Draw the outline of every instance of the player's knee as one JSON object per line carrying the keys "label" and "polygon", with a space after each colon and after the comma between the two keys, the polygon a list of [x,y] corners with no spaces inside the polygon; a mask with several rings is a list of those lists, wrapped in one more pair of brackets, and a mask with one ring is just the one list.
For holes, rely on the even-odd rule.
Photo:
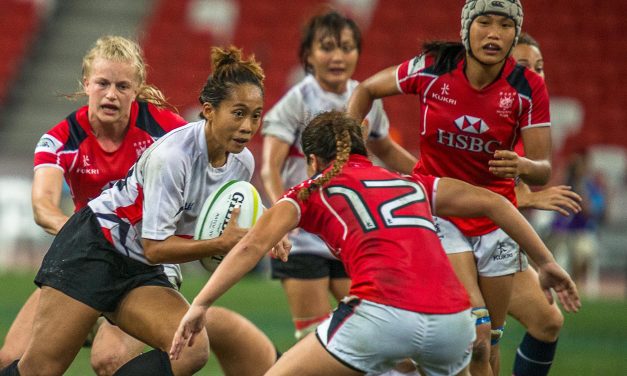
{"label": "player's knee", "polygon": [[185,350],[181,359],[184,363],[186,369],[193,374],[203,368],[207,362],[209,358],[209,341],[207,335],[199,335],[195,340],[193,345]]}
{"label": "player's knee", "polygon": [[552,312],[551,314],[543,317],[543,320],[539,320],[539,328],[536,328],[536,330],[529,330],[530,333],[537,339],[544,342],[552,342],[556,341],[563,326],[564,322],[564,317],[560,310],[556,308]]}
{"label": "player's knee", "polygon": [[0,350],[0,369],[7,367],[9,365],[20,357],[20,354],[14,354],[8,349],[4,347],[3,346]]}
{"label": "player's knee", "polygon": [[113,352],[92,351],[91,358],[91,366],[95,373],[99,376],[109,376],[114,374],[117,369],[121,367],[125,363],[130,360],[124,354],[120,354]]}

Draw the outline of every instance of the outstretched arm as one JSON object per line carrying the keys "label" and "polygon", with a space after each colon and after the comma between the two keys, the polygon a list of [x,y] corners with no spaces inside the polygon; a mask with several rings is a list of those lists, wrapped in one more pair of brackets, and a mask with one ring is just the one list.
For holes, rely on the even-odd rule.
{"label": "outstretched arm", "polygon": [[[207,310],[216,300],[249,272],[267,252],[271,248],[281,241],[286,234],[298,224],[298,209],[291,203],[282,201],[272,207],[262,215],[260,219],[246,235],[228,254],[193,301],[188,311],[180,323],[174,338],[170,352],[171,359],[177,359],[185,345],[193,343],[195,336],[205,328],[205,315]],[[286,249],[280,256],[285,260],[290,248],[288,244]]]}
{"label": "outstretched arm", "polygon": [[569,275],[558,265],[550,252],[528,222],[512,204],[502,196],[482,188],[471,185],[456,179],[441,178],[438,185],[435,206],[436,215],[447,216],[468,217],[487,216],[501,228],[524,249],[538,267],[541,284],[547,294],[547,298],[551,301],[550,288],[554,289],[557,293],[559,299],[566,311],[577,311],[581,305],[576,287]]}
{"label": "outstretched arm", "polygon": [[572,213],[577,213],[582,210],[581,206],[582,198],[568,186],[563,185],[553,186],[534,192],[530,190],[529,186],[523,182],[519,182],[515,189],[518,206],[520,208],[530,208],[542,210],[550,210],[558,212],[566,217]]}

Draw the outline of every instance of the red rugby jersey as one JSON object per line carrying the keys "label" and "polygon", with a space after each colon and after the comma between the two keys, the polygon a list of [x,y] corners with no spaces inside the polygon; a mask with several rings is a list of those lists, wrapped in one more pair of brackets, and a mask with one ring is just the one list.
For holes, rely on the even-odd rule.
{"label": "red rugby jersey", "polygon": [[[547,90],[541,77],[521,66],[517,66],[513,58],[508,58],[498,79],[482,90],[477,90],[470,85],[463,71],[464,63],[463,58],[453,71],[439,75],[435,74],[433,57],[422,55],[403,63],[397,69],[397,86],[404,93],[418,94],[420,101],[421,120],[420,135],[420,159],[415,168],[416,172],[443,177],[453,177],[491,190],[504,196],[515,204],[514,180],[499,178],[488,171],[488,163],[496,150],[512,150],[520,136],[520,129],[550,126],[549,103]],[[486,217],[469,219],[449,218],[466,236],[478,236],[494,231],[498,227]]]}
{"label": "red rugby jersey", "polygon": [[323,192],[316,190],[305,203],[297,199],[297,192],[301,187],[310,185],[313,180],[308,180],[288,190],[283,199],[294,203],[300,210],[299,227],[320,236],[329,246],[332,251],[344,264],[352,282],[349,293],[371,301],[417,312],[439,314],[453,313],[469,308],[470,304],[465,290],[455,275],[433,226],[430,204],[437,178],[417,175],[411,177],[403,176],[373,165],[365,156],[352,155],[340,173],[325,186]]}
{"label": "red rugby jersey", "polygon": [[130,167],[134,164],[141,153],[157,139],[171,130],[188,123],[177,114],[143,101],[132,102],[128,131],[121,146],[115,152],[107,152],[102,149],[92,131],[88,119],[87,106],[81,107],[41,137],[35,149],[34,169],[42,167],[53,167],[62,169],[71,192],[76,211],[83,207],[92,199],[98,196],[103,188],[111,182],[125,177]]}

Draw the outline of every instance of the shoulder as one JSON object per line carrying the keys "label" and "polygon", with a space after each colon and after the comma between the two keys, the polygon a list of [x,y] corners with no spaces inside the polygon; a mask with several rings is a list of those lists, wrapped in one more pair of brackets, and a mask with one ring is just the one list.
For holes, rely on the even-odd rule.
{"label": "shoulder", "polygon": [[513,58],[509,58],[505,70],[506,74],[505,78],[509,85],[513,87],[518,94],[528,98],[532,97],[533,93],[538,90],[545,90],[545,84],[543,79],[534,72],[523,66],[516,64],[513,60]]}
{"label": "shoulder", "polygon": [[160,137],[171,130],[187,124],[186,120],[176,113],[166,108],[159,107],[151,103],[143,101],[137,101],[133,103],[133,107],[137,109],[137,114],[135,122],[137,127],[147,132],[153,137]]}

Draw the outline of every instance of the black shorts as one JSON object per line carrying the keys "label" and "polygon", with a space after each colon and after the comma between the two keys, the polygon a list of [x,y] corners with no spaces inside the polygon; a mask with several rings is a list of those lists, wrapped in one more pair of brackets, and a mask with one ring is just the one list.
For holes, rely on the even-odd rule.
{"label": "black shorts", "polygon": [[301,279],[315,279],[327,277],[332,279],[349,278],[341,261],[327,258],[321,256],[309,254],[290,254],[287,262],[283,262],[279,259],[271,258],[271,267],[272,271],[271,275],[273,279],[284,279],[288,278]]}
{"label": "black shorts", "polygon": [[107,241],[92,210],[87,206],[72,216],[58,234],[44,258],[39,271],[35,278],[35,282],[39,287],[46,286],[52,287],[77,300],[101,312],[114,312],[122,298],[132,289],[142,286],[155,286],[172,287],[161,265],[149,265],[136,261],[117,252],[111,243]]}

